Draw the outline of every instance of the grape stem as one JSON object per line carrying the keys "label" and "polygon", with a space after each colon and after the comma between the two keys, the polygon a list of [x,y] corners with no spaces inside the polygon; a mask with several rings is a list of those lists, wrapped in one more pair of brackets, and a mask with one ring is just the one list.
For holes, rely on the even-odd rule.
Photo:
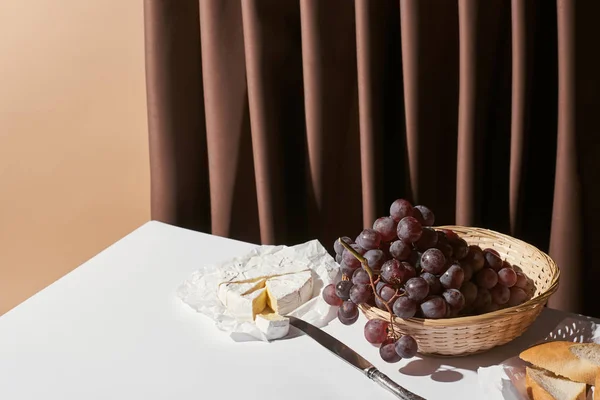
{"label": "grape stem", "polygon": [[358,259],[368,275],[370,280],[370,284],[372,288],[374,294],[385,306],[390,316],[390,325],[392,336],[396,339],[398,338],[395,331],[393,321],[393,313],[389,306],[388,302],[383,299],[377,292],[374,281],[374,272],[368,264],[367,260],[349,245],[340,238],[338,238],[339,243],[347,250],[357,259]]}

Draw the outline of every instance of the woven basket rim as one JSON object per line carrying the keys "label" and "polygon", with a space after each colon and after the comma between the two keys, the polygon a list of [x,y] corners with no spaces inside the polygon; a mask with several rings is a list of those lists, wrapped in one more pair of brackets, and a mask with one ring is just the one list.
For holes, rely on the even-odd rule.
{"label": "woven basket rim", "polygon": [[[552,276],[551,282],[547,289],[522,304],[479,315],[465,316],[459,317],[435,319],[417,318],[407,318],[405,319],[393,316],[394,322],[400,322],[411,325],[414,324],[427,327],[445,327],[460,326],[468,324],[481,323],[491,320],[495,320],[501,317],[507,317],[542,306],[546,303],[550,296],[554,294],[558,288],[560,275],[560,270],[557,264],[549,255],[530,244],[514,237],[488,229],[470,226],[450,225],[433,226],[432,228],[437,229],[462,230],[479,231],[486,234],[516,242],[521,246],[529,248],[542,256],[550,268]],[[374,313],[382,313],[389,315],[386,310],[382,310],[377,307],[366,305],[360,305],[363,312],[370,311]]]}

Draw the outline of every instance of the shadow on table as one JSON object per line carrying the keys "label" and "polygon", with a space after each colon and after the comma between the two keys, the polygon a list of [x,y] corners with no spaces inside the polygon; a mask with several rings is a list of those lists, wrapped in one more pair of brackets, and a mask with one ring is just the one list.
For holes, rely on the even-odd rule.
{"label": "shadow on table", "polygon": [[[422,356],[411,361],[398,371],[406,376],[430,376],[432,380],[439,382],[453,382],[460,381],[464,376],[459,370],[470,370],[476,372],[479,367],[486,367],[499,364],[505,360],[518,354],[527,348],[537,343],[547,340],[566,340],[575,342],[590,341],[594,333],[590,322],[599,322],[595,319],[585,316],[568,314],[547,308],[527,331],[513,341],[480,354],[461,357],[429,356]],[[557,326],[568,317],[569,319],[565,326]]]}

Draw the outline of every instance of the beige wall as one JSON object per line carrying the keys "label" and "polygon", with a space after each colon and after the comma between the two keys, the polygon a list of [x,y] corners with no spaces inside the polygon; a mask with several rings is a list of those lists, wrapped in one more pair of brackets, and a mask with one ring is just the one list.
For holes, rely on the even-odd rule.
{"label": "beige wall", "polygon": [[143,49],[143,1],[103,0],[0,0],[0,315],[74,268],[149,219],[149,179]]}

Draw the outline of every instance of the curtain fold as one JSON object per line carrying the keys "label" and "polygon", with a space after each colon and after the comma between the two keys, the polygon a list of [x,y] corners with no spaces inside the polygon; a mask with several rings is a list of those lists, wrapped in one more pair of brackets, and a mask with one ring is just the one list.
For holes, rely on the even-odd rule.
{"label": "curtain fold", "polygon": [[389,204],[400,196],[434,209],[437,223],[479,226],[514,235],[550,253],[562,269],[560,290],[549,302],[553,307],[600,316],[600,305],[593,294],[600,277],[600,267],[595,263],[600,215],[597,209],[600,199],[600,128],[596,115],[600,106],[600,58],[596,49],[600,33],[600,2],[527,0],[327,0],[145,0],[146,62],[153,218],[188,228],[257,243],[293,244],[317,237],[328,249],[337,236],[356,235],[380,216],[387,215]]}

